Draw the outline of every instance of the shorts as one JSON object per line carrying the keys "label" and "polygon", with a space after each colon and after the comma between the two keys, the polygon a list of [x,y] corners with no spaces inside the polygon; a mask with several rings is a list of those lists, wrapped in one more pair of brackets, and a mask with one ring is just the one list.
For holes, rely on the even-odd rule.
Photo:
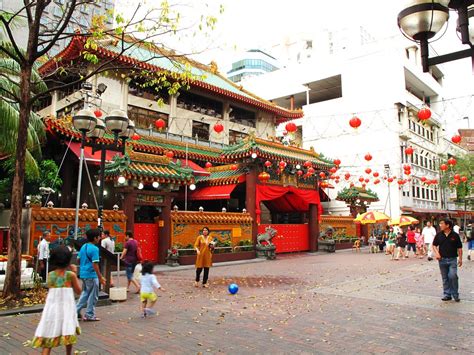
{"label": "shorts", "polygon": [[408,243],[408,246],[407,251],[413,250],[411,251],[416,252],[416,244],[414,243]]}
{"label": "shorts", "polygon": [[157,299],[157,295],[153,292],[141,292],[140,295],[140,301],[143,302],[148,301],[155,302]]}
{"label": "shorts", "polygon": [[474,250],[474,239],[470,239],[472,240],[468,240],[468,249],[470,250]]}
{"label": "shorts", "polygon": [[136,264],[131,264],[126,266],[126,272],[127,280],[130,281],[133,279],[133,274]]}

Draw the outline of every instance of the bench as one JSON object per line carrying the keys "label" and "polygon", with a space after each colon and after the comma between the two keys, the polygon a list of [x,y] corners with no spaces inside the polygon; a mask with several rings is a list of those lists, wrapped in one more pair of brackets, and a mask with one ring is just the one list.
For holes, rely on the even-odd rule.
{"label": "bench", "polygon": [[335,242],[334,240],[319,240],[318,243],[319,250],[323,250],[327,252],[332,253],[336,251],[336,247]]}

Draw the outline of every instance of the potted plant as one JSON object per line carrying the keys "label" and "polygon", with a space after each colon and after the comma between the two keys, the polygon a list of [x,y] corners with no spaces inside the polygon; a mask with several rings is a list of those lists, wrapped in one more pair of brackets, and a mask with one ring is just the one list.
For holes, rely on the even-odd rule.
{"label": "potted plant", "polygon": [[172,248],[167,250],[166,264],[173,267],[175,266],[179,266],[179,253],[178,248],[177,246],[173,246]]}

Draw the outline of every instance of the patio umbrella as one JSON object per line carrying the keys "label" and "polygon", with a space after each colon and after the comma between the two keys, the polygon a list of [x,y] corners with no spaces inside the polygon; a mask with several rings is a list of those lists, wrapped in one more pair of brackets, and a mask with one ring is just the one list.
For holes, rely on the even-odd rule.
{"label": "patio umbrella", "polygon": [[419,222],[418,220],[412,217],[408,216],[400,216],[400,217],[393,219],[388,223],[391,225],[407,226],[409,225],[418,224]]}
{"label": "patio umbrella", "polygon": [[359,215],[354,220],[354,222],[364,224],[374,224],[389,221],[390,217],[385,214],[381,212],[375,211],[369,211],[371,212],[366,212]]}

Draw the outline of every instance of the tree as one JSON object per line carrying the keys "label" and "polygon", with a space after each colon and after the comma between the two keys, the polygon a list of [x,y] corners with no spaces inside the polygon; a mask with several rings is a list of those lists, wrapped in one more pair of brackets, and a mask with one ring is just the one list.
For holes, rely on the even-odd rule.
{"label": "tree", "polygon": [[[19,79],[14,79],[2,74],[1,90],[18,105],[18,121],[16,146],[14,155],[15,161],[11,198],[10,239],[8,255],[8,264],[3,293],[4,297],[17,296],[20,290],[21,237],[20,239],[21,212],[23,201],[23,188],[25,177],[25,163],[27,159],[27,148],[29,140],[28,129],[32,123],[32,111],[36,102],[55,90],[63,90],[68,87],[79,84],[97,74],[113,70],[121,70],[124,77],[138,69],[135,64],[125,65],[116,63],[119,57],[140,46],[153,46],[164,50],[156,50],[156,57],[167,57],[181,70],[177,71],[165,71],[157,73],[147,73],[147,80],[173,94],[182,86],[186,86],[193,77],[182,55],[166,49],[163,39],[186,30],[197,28],[205,33],[214,28],[217,19],[213,16],[197,14],[197,23],[192,28],[180,27],[180,8],[172,6],[166,0],[160,1],[160,8],[146,9],[139,3],[128,17],[110,12],[104,15],[93,17],[88,33],[79,33],[73,29],[80,24],[79,10],[85,6],[92,6],[96,0],[70,0],[61,5],[59,18],[57,12],[44,27],[43,20],[49,16],[45,11],[50,6],[57,6],[52,0],[23,0],[24,5],[15,13],[0,13],[1,30],[9,40],[5,43],[0,43],[0,53],[14,65]],[[82,39],[84,45],[80,56],[93,65],[86,70],[58,62],[54,71],[49,73],[41,79],[35,73],[35,69],[43,58],[48,55],[56,44],[74,37]],[[122,44],[120,51],[111,57],[104,58],[96,51],[99,43],[110,39],[120,40]],[[22,48],[14,33],[15,20],[22,17],[26,18],[25,30],[27,34],[26,47]],[[65,83],[60,77],[75,72],[75,79]],[[106,28],[106,17],[113,18],[116,25]],[[42,88],[42,82],[46,84],[47,88]]]}

